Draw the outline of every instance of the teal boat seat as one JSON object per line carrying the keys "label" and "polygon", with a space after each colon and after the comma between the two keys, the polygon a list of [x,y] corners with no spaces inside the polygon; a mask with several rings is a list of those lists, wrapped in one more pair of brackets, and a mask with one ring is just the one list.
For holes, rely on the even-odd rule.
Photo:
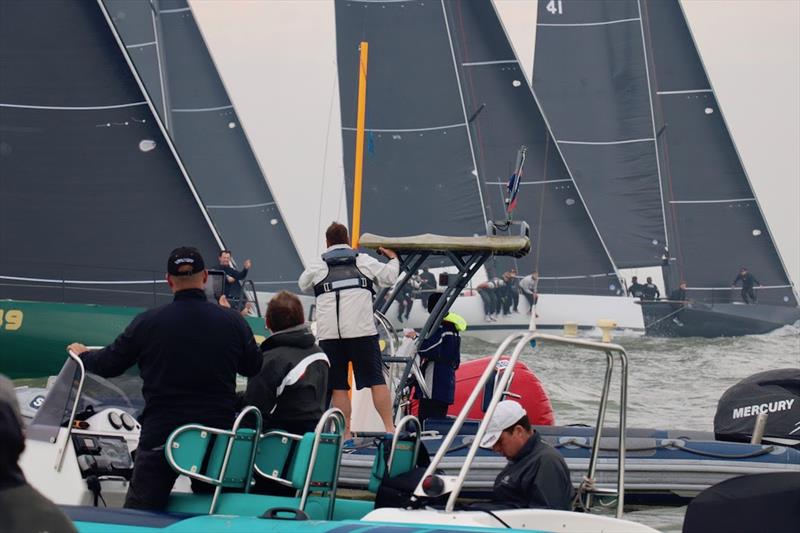
{"label": "teal boat seat", "polygon": [[[391,440],[383,439],[378,443],[375,456],[371,470],[368,485],[368,491],[376,493],[384,479],[394,477],[410,471],[416,467],[421,441],[421,425],[418,419],[411,415],[407,415],[397,424],[395,432]],[[402,436],[401,433],[408,424],[415,426],[416,431]]]}
{"label": "teal boat seat", "polygon": [[[342,451],[344,424],[344,417],[339,409],[329,409],[321,418],[314,431],[301,436],[281,431],[270,431],[261,437],[255,456],[254,465],[256,473],[266,478],[297,489],[299,498],[299,510],[306,511],[305,507],[310,494],[317,493],[328,497],[329,507],[326,519],[331,519],[334,513],[335,497]],[[332,432],[326,428],[333,427]]]}
{"label": "teal boat seat", "polygon": [[[268,509],[283,508],[300,509],[300,497],[295,497],[264,495],[248,493],[239,493],[223,492],[219,497],[216,508],[216,513],[223,515],[248,516],[256,517],[263,515]],[[303,510],[311,520],[359,520],[374,509],[374,502],[365,500],[337,499],[332,516],[328,518],[330,503],[327,497],[313,495],[308,497]],[[211,503],[212,495],[184,493],[173,493],[170,497],[167,510],[171,512],[201,514],[206,513]]]}
{"label": "teal boat seat", "polygon": [[[250,489],[261,426],[261,415],[257,408],[248,405],[237,417],[231,430],[225,430],[193,424],[183,426],[175,430],[169,437],[165,446],[165,453],[168,464],[179,473],[215,486],[215,490],[208,507],[203,511],[194,511],[212,514],[216,511],[217,502],[223,488],[242,490],[247,493]],[[250,415],[256,417],[256,429],[244,428],[240,427],[243,420]]]}

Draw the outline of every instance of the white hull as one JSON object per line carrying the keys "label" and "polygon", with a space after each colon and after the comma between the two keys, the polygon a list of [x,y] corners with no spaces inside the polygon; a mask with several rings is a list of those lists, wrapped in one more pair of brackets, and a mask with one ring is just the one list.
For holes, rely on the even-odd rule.
{"label": "white hull", "polygon": [[[592,329],[596,327],[599,320],[608,319],[615,321],[618,329],[644,332],[644,325],[641,309],[634,298],[610,296],[591,296],[560,294],[542,294],[538,300],[536,325],[538,329],[562,329],[566,323],[575,323],[579,329]],[[484,314],[483,302],[475,291],[465,291],[455,302],[451,310],[465,318],[469,326],[466,333],[486,337],[489,332],[502,336],[513,330],[527,329],[530,324],[529,306],[524,297],[520,297],[518,312],[504,316],[501,314],[492,321],[487,320]],[[409,318],[401,322],[398,318],[396,302],[389,310],[387,317],[396,328],[421,328],[428,316],[420,300],[415,300]]]}

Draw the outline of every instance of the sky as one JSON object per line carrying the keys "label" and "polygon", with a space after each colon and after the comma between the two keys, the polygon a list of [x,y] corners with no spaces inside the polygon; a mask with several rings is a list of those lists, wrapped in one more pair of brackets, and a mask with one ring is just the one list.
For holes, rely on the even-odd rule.
{"label": "sky", "polygon": [[[333,220],[346,221],[336,61],[333,0],[190,0],[194,14],[304,262],[309,262],[322,251],[324,228]],[[730,131],[785,264],[796,285],[800,280],[800,0],[683,0],[682,4]],[[533,62],[536,16],[536,0],[498,0],[495,4],[529,78]]]}

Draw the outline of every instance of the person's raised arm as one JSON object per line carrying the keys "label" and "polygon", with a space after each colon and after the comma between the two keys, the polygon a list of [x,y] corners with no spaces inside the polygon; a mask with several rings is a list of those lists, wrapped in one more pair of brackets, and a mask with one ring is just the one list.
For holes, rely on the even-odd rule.
{"label": "person's raised arm", "polygon": [[307,293],[312,291],[314,286],[314,278],[317,270],[312,267],[309,267],[302,272],[298,281],[298,285],[302,292]]}
{"label": "person's raised arm", "polygon": [[390,287],[396,282],[399,275],[399,260],[397,254],[391,249],[380,247],[377,252],[390,259],[385,264],[371,258],[370,265],[370,270],[374,277],[375,282],[382,287]]}

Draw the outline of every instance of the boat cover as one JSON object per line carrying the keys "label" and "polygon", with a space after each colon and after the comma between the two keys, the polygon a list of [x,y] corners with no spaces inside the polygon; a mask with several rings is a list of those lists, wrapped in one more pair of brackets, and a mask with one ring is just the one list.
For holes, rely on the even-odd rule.
{"label": "boat cover", "polygon": [[697,496],[688,506],[683,527],[683,533],[696,533],[768,531],[796,531],[800,520],[800,473],[773,473],[742,476],[724,481],[707,489]]}
{"label": "boat cover", "polygon": [[436,254],[443,254],[449,252],[462,252],[466,253],[487,252],[498,255],[521,257],[527,254],[530,250],[530,241],[527,237],[519,236],[486,236],[460,237],[425,234],[403,237],[387,237],[366,233],[360,237],[359,245],[364,248],[375,249],[382,247],[402,252],[424,251]]}
{"label": "boat cover", "polygon": [[720,399],[714,421],[714,430],[717,438],[722,440],[749,441],[753,431],[757,415],[763,412],[768,414],[764,438],[792,439],[800,443],[800,368],[785,368],[758,373],[744,379],[728,389]]}

